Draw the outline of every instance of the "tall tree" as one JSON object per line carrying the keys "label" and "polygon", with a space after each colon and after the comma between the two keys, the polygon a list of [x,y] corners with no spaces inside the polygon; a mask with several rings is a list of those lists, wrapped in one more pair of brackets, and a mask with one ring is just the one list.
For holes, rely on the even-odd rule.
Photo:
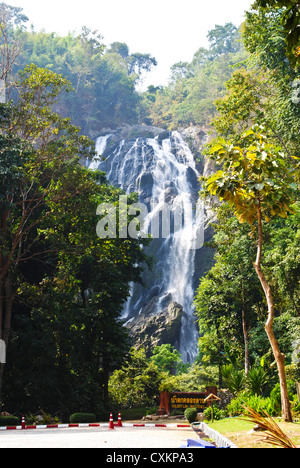
{"label": "tall tree", "polygon": [[[26,68],[17,84],[19,99],[12,105],[2,106],[3,113],[0,140],[0,169],[1,173],[0,190],[0,337],[8,345],[15,297],[25,288],[25,299],[27,291],[31,291],[32,307],[45,324],[46,308],[49,306],[47,322],[52,324],[52,350],[57,345],[59,360],[55,363],[60,367],[73,363],[79,379],[84,379],[73,353],[71,362],[62,357],[61,330],[55,328],[51,319],[51,307],[57,314],[55,322],[63,324],[66,311],[74,304],[78,317],[72,315],[80,342],[87,346],[90,366],[83,366],[92,381],[107,398],[108,376],[120,363],[127,349],[125,331],[119,315],[129,294],[128,282],[140,280],[141,264],[146,260],[141,247],[143,240],[98,239],[96,232],[96,211],[99,204],[110,201],[117,206],[121,192],[114,188],[109,188],[102,173],[88,171],[81,166],[82,158],[93,156],[94,142],[81,135],[79,129],[52,110],[60,93],[68,91],[71,84],[60,75],[33,65]],[[26,289],[24,278],[30,276],[26,264],[36,268],[39,259],[48,267],[33,288]],[[45,310],[40,310],[40,299],[37,305],[37,297],[44,297]],[[69,342],[74,343],[70,331],[66,330]],[[135,196],[128,197],[129,203],[137,202]],[[4,369],[3,365],[0,370],[0,387]],[[80,299],[70,301],[72,295]],[[70,317],[64,322],[70,326]],[[59,315],[63,303],[65,310]]]}
{"label": "tall tree", "polygon": [[[253,259],[256,247],[255,242],[250,235],[253,228],[246,223],[241,225],[225,203],[217,208],[217,222],[214,226],[215,235],[210,247],[215,248],[215,264],[206,276],[201,279],[195,300],[196,310],[202,327],[210,329],[209,323],[215,324],[224,357],[224,352],[234,360],[240,362],[243,357],[246,375],[251,365],[249,351],[249,338],[250,332],[257,322],[257,310],[262,309],[262,293],[259,288],[259,281],[253,267]],[[219,353],[220,359],[222,365],[222,353]]]}
{"label": "tall tree", "polygon": [[[32,247],[37,241],[39,223],[50,215],[55,205],[63,198],[69,198],[89,188],[90,182],[84,180],[71,187],[63,183],[78,164],[76,158],[91,154],[92,142],[85,137],[80,137],[78,129],[70,124],[69,119],[63,119],[53,112],[52,107],[59,93],[70,88],[67,81],[51,72],[33,66],[26,68],[17,86],[20,100],[14,105],[2,106],[2,125],[0,135],[1,140],[0,167],[1,174],[0,237],[0,336],[8,345],[13,303],[16,294],[15,281],[15,270],[20,263],[33,256],[37,256],[40,252],[33,252]],[[3,369],[3,365],[0,374],[0,385]],[[50,209],[49,203],[50,199],[53,205]]]}
{"label": "tall tree", "polygon": [[23,29],[24,25],[29,19],[22,13],[23,9],[21,8],[10,6],[3,2],[0,2],[0,55],[1,59],[0,64],[0,80],[3,80],[7,84],[8,75],[10,74],[17,58],[21,54],[22,48],[22,41],[18,33]]}
{"label": "tall tree", "polygon": [[296,67],[300,65],[300,45],[299,47],[300,37],[299,25],[300,21],[300,11],[299,4],[298,0],[256,0],[252,8],[259,8],[263,10],[268,12],[273,11],[277,8],[283,10],[282,20],[282,24],[285,32],[285,40],[287,48],[287,53],[292,66]]}
{"label": "tall tree", "polygon": [[210,51],[217,56],[219,55],[231,53],[236,53],[240,48],[238,41],[238,28],[232,23],[227,23],[223,26],[217,24],[214,29],[209,32],[207,37],[210,43]]}
{"label": "tall tree", "polygon": [[254,266],[264,292],[268,307],[268,317],[265,329],[270,342],[277,365],[280,381],[283,417],[285,421],[292,421],[292,416],[288,393],[285,366],[285,356],[280,350],[279,345],[274,333],[273,327],[275,312],[274,302],[271,287],[267,280],[262,267],[263,251],[263,219],[267,222],[276,216],[285,217],[294,210],[292,206],[296,198],[295,174],[287,167],[287,163],[281,150],[270,143],[262,128],[254,127],[241,136],[240,146],[236,146],[231,143],[221,139],[217,145],[211,149],[211,156],[222,169],[217,172],[206,180],[204,190],[208,194],[213,196],[217,195],[221,200],[225,200],[234,210],[237,217],[241,222],[256,223],[257,229],[257,256]]}

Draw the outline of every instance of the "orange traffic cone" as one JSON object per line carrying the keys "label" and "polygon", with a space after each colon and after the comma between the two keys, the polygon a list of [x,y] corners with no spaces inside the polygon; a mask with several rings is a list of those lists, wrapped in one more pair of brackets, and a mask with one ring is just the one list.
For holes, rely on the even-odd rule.
{"label": "orange traffic cone", "polygon": [[121,415],[120,411],[118,415],[118,420],[117,427],[123,427],[122,424]]}
{"label": "orange traffic cone", "polygon": [[114,426],[113,417],[112,413],[110,413],[109,428],[110,429],[114,429]]}
{"label": "orange traffic cone", "polygon": [[23,414],[22,419],[22,430],[25,430],[26,428],[25,418]]}

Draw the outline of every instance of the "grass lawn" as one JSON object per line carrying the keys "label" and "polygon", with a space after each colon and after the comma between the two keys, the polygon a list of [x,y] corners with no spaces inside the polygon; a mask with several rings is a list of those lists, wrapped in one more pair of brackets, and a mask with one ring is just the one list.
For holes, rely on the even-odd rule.
{"label": "grass lawn", "polygon": [[[212,423],[207,423],[210,427],[234,442],[239,448],[275,448],[263,441],[264,437],[265,437],[263,432],[251,432],[254,426],[253,423],[243,421],[238,418],[228,418]],[[283,431],[296,445],[300,447],[300,423],[282,423],[277,420],[277,422]]]}

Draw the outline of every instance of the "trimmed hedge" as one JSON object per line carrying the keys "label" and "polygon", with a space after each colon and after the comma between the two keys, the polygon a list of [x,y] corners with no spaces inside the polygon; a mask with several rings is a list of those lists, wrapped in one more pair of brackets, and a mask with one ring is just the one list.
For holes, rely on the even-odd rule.
{"label": "trimmed hedge", "polygon": [[70,423],[74,424],[81,423],[94,423],[96,422],[96,418],[95,414],[89,413],[75,413],[70,416]]}
{"label": "trimmed hedge", "polygon": [[190,424],[196,421],[197,421],[197,416],[198,412],[196,408],[187,408],[184,413],[185,417],[188,421]]}
{"label": "trimmed hedge", "polygon": [[12,427],[20,425],[20,422],[18,417],[10,416],[0,416],[0,427],[8,427],[12,426]]}

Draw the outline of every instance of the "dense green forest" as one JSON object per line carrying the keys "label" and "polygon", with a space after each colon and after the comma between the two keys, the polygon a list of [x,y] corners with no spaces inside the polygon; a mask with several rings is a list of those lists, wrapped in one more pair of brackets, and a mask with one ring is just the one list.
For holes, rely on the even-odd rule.
{"label": "dense green forest", "polygon": [[[217,210],[218,219],[223,221],[216,228],[216,264],[205,279],[201,280],[196,301],[202,330],[208,329],[207,317],[213,325],[204,336],[206,353],[209,348],[207,343],[212,332],[218,338],[220,348],[217,353],[220,357],[224,352],[236,359],[237,348],[228,349],[228,340],[219,339],[224,322],[226,331],[226,314],[220,312],[220,303],[224,304],[229,313],[232,333],[233,309],[236,314],[237,328],[240,332],[246,375],[252,365],[266,366],[266,356],[271,369],[276,364],[280,382],[283,418],[292,421],[287,381],[286,364],[292,364],[292,356],[294,352],[294,365],[298,362],[296,357],[299,347],[299,241],[299,101],[294,92],[298,85],[299,67],[298,53],[286,30],[287,11],[282,8],[274,6],[274,2],[262,2],[264,7],[247,13],[247,20],[243,26],[243,40],[246,48],[250,53],[246,69],[237,70],[227,84],[227,93],[216,102],[218,113],[211,122],[216,134],[207,149],[207,154],[219,169],[204,182],[204,195],[217,197],[223,203]],[[257,339],[257,332],[263,324],[269,343],[268,351],[255,356],[258,347],[252,348]],[[216,291],[216,285],[224,275],[220,288]],[[220,295],[214,306],[211,297]],[[224,204],[230,210],[224,218]],[[291,6],[290,15],[294,12],[294,2],[290,2]],[[294,24],[296,28],[299,22],[299,11]]]}
{"label": "dense green forest", "polygon": [[[193,391],[212,385],[229,388],[236,398],[229,411],[236,415],[247,401],[278,415],[283,408],[286,419],[300,410],[296,395],[296,382],[300,380],[300,309],[299,186],[300,130],[299,11],[294,1],[257,0],[239,28],[232,24],[218,25],[208,33],[210,48],[197,48],[192,63],[180,62],[172,66],[169,84],[163,87],[150,86],[146,92],[138,92],[138,82],[157,62],[150,54],[132,53],[126,44],[117,42],[105,46],[100,32],[83,27],[80,35],[61,36],[25,29],[28,22],[21,9],[0,2],[0,78],[5,84],[7,102],[0,105],[0,338],[8,344],[7,365],[0,364],[0,390],[3,409],[12,413],[46,411],[66,419],[73,411],[93,412],[102,417],[109,405],[118,408],[155,405],[159,390]],[[102,202],[117,203],[121,192],[107,183],[104,173],[87,171],[79,161],[93,155],[95,138],[103,129],[136,123],[154,125],[169,130],[195,125],[203,127],[211,136],[203,154],[216,164],[216,172],[203,182],[203,195],[215,202],[215,236],[209,244],[214,253],[214,266],[199,282],[195,303],[201,335],[197,362],[184,366],[177,351],[166,345],[156,349],[151,358],[134,349],[120,319],[121,310],[129,295],[129,283],[141,281],[142,268],[151,267],[151,259],[145,257],[141,240],[99,239],[95,236],[95,209]],[[276,333],[279,352],[275,357],[270,332]],[[292,404],[281,408],[281,398],[287,391]],[[132,194],[129,204],[138,199]],[[265,330],[267,317],[271,326]]]}
{"label": "dense green forest", "polygon": [[5,53],[5,45],[9,43],[9,66],[4,66],[7,59],[3,54],[3,74],[11,72],[15,75],[27,65],[33,63],[38,67],[47,69],[64,76],[72,84],[72,93],[60,95],[57,102],[57,109],[62,116],[71,117],[73,123],[80,127],[84,134],[98,133],[102,128],[109,127],[114,128],[118,125],[136,123],[138,119],[140,96],[136,90],[136,86],[140,79],[143,72],[149,71],[158,63],[150,54],[130,53],[127,44],[115,42],[108,46],[103,43],[103,38],[100,33],[83,26],[80,35],[70,34],[64,37],[60,37],[55,33],[29,31],[25,28],[28,20],[22,13],[21,9],[10,7],[9,11],[2,8],[2,16],[9,21],[9,29],[2,33],[3,53]]}
{"label": "dense green forest", "polygon": [[[26,45],[22,25],[25,20],[20,10],[1,4],[1,38],[2,66],[1,77],[6,83],[7,103],[1,104],[0,166],[1,170],[0,227],[0,336],[8,345],[7,365],[1,365],[0,384],[5,408],[12,412],[46,410],[67,415],[79,409],[99,412],[108,399],[108,375],[122,363],[130,348],[129,340],[120,318],[122,308],[129,294],[129,282],[140,281],[141,264],[148,262],[143,252],[143,240],[99,240],[96,235],[96,209],[99,204],[107,202],[117,205],[121,192],[108,184],[104,173],[89,171],[82,166],[81,160],[94,155],[94,143],[68,118],[56,111],[66,100],[73,86],[66,77],[38,64],[30,64],[16,74],[12,73],[17,63],[25,63]],[[80,38],[78,43],[97,52],[98,43]],[[134,194],[129,200],[129,204],[138,201]],[[131,69],[136,67],[132,60]]]}

